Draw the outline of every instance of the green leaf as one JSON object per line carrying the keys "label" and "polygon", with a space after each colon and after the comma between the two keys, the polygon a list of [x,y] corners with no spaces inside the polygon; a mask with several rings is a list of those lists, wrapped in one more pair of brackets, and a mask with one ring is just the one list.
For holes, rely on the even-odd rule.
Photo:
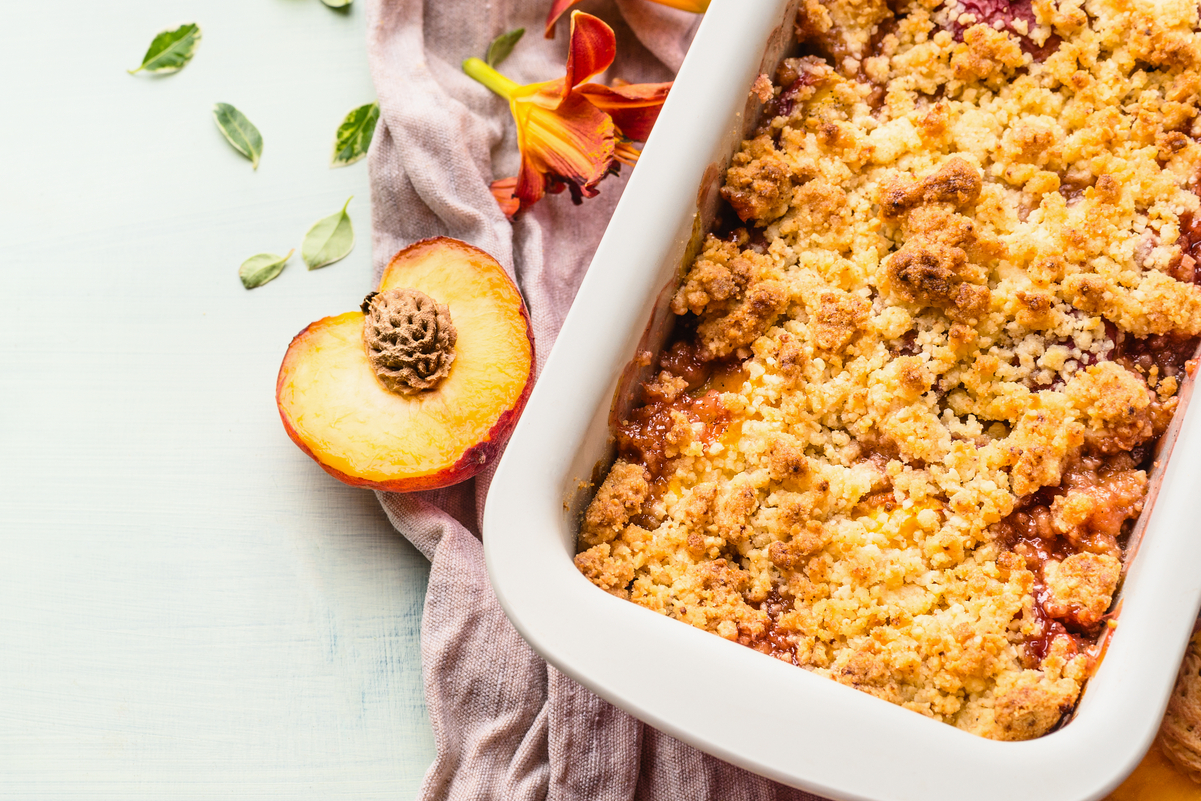
{"label": "green leaf", "polygon": [[266,253],[255,255],[244,261],[239,270],[239,276],[246,289],[252,289],[264,285],[281,274],[285,265],[294,252],[294,248],[284,256]]}
{"label": "green leaf", "polygon": [[132,74],[143,71],[158,74],[170,74],[178,71],[190,61],[201,38],[201,30],[196,23],[185,23],[174,29],[164,30],[155,36],[138,68],[126,71]]}
{"label": "green leaf", "polygon": [[323,4],[330,8],[341,9],[351,6],[352,0],[322,0]]}
{"label": "green leaf", "polygon": [[252,161],[253,168],[257,169],[263,146],[261,134],[258,130],[239,110],[227,103],[215,103],[213,110],[214,119],[222,134],[237,151]]}
{"label": "green leaf", "polygon": [[373,102],[354,109],[347,114],[337,130],[330,165],[334,167],[349,165],[363,158],[367,153],[379,116],[378,103]]}
{"label": "green leaf", "polygon": [[519,28],[497,36],[490,44],[486,52],[485,61],[489,66],[495,67],[505,60],[511,53],[524,34],[525,28]]}
{"label": "green leaf", "polygon": [[349,198],[341,211],[317,221],[306,233],[302,243],[302,257],[310,270],[317,269],[341,260],[350,253],[354,246],[354,233],[352,224],[346,210],[351,198]]}

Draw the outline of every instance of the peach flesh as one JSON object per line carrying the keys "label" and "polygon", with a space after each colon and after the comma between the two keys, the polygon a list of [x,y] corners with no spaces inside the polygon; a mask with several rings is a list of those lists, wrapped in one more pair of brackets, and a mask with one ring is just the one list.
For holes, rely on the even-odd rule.
{"label": "peach flesh", "polygon": [[527,314],[517,290],[498,263],[484,252],[449,238],[420,241],[397,254],[385,272],[379,290],[402,286],[418,289],[448,306],[458,334],[455,361],[448,376],[435,388],[410,398],[392,393],[379,384],[368,362],[362,336],[363,313],[355,311],[317,321],[296,336],[286,354],[277,381],[277,403],[288,435],[329,473],[349,484],[395,491],[409,491],[447,486],[472,476],[498,455],[528,397],[535,367]]}

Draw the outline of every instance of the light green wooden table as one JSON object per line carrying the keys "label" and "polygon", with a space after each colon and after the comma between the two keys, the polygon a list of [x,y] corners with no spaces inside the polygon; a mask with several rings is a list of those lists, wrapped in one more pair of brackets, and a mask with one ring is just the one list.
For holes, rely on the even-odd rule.
{"label": "light green wooden table", "polygon": [[[333,133],[346,111],[375,97],[366,65],[362,0],[344,15],[311,0],[131,0],[116,4],[72,0],[60,3],[0,3],[0,244],[0,455],[0,797],[26,799],[412,799],[434,752],[420,685],[419,628],[428,565],[391,527],[371,493],[342,486],[323,473],[286,438],[272,401],[276,370],[290,338],[312,320],[354,308],[371,286],[369,190],[365,162],[335,171],[327,167]],[[287,252],[316,219],[336,211],[349,195],[359,243],[349,259],[309,273],[297,257],[275,283],[247,292],[235,275],[242,260],[259,251]],[[174,77],[129,76],[156,30],[194,19],[205,34],[194,61]],[[234,103],[262,130],[266,147],[257,173],[221,139],[209,115],[214,101]]]}

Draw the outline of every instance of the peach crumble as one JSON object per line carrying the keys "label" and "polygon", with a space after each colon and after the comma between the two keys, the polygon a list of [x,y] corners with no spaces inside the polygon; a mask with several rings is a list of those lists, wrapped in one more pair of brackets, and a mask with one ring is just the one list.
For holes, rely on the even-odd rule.
{"label": "peach crumble", "polygon": [[615,428],[618,456],[583,517],[577,567],[610,593],[978,735],[1021,740],[1050,732],[1076,704],[1111,613],[1131,530],[1143,507],[1155,446],[1173,414],[1201,334],[1201,219],[1195,185],[1201,164],[1201,39],[1195,0],[909,0],[803,0],[796,24],[800,51],[752,90],[766,99],[763,122],[734,156],[721,193],[727,204],[673,298],[676,331],[636,409]]}

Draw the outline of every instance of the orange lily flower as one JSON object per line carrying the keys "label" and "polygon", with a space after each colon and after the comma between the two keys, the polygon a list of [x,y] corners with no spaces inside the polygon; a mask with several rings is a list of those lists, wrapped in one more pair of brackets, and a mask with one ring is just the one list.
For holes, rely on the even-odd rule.
{"label": "orange lily flower", "polygon": [[509,101],[516,125],[522,166],[517,176],[492,182],[492,192],[509,218],[538,201],[547,192],[555,193],[569,189],[575,202],[597,195],[596,185],[609,173],[618,171],[620,163],[634,164],[639,152],[629,142],[646,140],[670,88],[670,83],[634,85],[616,82],[612,87],[588,82],[610,67],[616,53],[616,38],[611,28],[596,17],[577,11],[571,17],[571,36],[564,78],[521,86],[502,75],[480,59],[472,58],[464,62],[463,71]]}
{"label": "orange lily flower", "polygon": [[[569,9],[581,0],[553,0],[552,6],[548,15],[545,32],[545,38],[554,38],[554,28],[556,21]],[[710,0],[650,0],[659,4],[695,13],[703,13],[707,10]]]}

